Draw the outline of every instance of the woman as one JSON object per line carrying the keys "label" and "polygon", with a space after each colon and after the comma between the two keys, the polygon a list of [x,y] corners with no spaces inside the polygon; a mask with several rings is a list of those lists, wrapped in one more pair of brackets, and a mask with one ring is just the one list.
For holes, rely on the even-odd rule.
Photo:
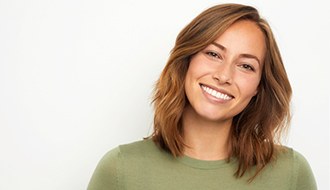
{"label": "woman", "polygon": [[311,169],[302,155],[291,149],[277,144],[277,140],[288,125],[290,120],[290,113],[289,108],[291,96],[291,87],[277,46],[271,30],[267,22],[261,18],[255,8],[237,4],[226,4],[213,7],[203,12],[181,31],[176,40],[175,46],[155,88],[153,104],[155,108],[153,134],[145,140],[126,145],[122,145],[106,154],[97,167],[88,187],[89,190],[112,189],[248,189],[258,190],[271,189],[301,189],[312,190],[317,188]]}

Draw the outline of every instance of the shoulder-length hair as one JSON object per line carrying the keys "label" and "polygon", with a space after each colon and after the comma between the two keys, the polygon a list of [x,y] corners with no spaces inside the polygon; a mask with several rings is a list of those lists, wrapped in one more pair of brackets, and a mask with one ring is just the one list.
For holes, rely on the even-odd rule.
{"label": "shoulder-length hair", "polygon": [[203,12],[194,19],[181,31],[177,37],[175,45],[171,52],[169,59],[158,80],[155,86],[153,99],[154,109],[154,131],[151,137],[156,144],[163,149],[168,151],[174,156],[182,156],[185,146],[183,138],[182,121],[182,117],[184,109],[189,102],[186,97],[184,87],[185,78],[191,57],[212,43],[234,23],[241,20],[248,20],[257,24],[265,36],[266,49],[264,64],[260,83],[258,87],[258,94],[253,97],[245,109],[233,118],[233,121],[230,134],[230,152],[228,161],[232,158],[237,158],[238,162],[238,167],[235,173],[235,177],[242,177],[249,168],[256,167],[256,171],[251,180],[275,157],[276,153],[275,143],[279,142],[278,138],[287,127],[290,121],[290,102],[292,91],[282,60],[280,53],[269,24],[265,20],[261,18],[258,12],[254,7],[237,4],[223,4],[209,8]]}

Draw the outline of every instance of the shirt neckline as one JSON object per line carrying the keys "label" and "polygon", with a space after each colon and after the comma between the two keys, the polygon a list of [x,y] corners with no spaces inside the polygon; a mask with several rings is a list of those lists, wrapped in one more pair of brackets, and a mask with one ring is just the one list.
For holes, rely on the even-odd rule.
{"label": "shirt neckline", "polygon": [[230,162],[227,161],[227,159],[215,160],[202,160],[190,157],[186,155],[185,155],[178,157],[174,157],[168,152],[163,152],[165,151],[161,149],[150,139],[145,140],[150,143],[150,142],[156,147],[168,156],[189,167],[200,169],[206,169],[204,170],[210,169],[214,169],[226,167],[230,167],[231,166],[237,162],[237,159],[235,158],[230,158]]}
{"label": "shirt neckline", "polygon": [[185,155],[181,157],[178,157],[177,159],[178,161],[186,165],[194,168],[203,169],[215,169],[224,167],[228,167],[232,165],[234,161],[234,159],[231,159],[229,163],[227,160],[228,159],[214,160],[202,160],[196,159]]}

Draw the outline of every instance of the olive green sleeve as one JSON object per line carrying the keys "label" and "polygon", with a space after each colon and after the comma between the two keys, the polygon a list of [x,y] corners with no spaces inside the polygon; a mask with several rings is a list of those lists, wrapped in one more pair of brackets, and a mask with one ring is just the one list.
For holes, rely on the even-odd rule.
{"label": "olive green sleeve", "polygon": [[98,164],[93,174],[88,186],[87,190],[118,190],[118,172],[120,152],[119,147],[108,152],[101,160]]}
{"label": "olive green sleeve", "polygon": [[296,173],[296,184],[294,189],[297,190],[317,190],[317,187],[315,179],[311,168],[309,164],[305,158],[299,153],[295,151],[294,152],[294,156],[295,164],[294,162]]}

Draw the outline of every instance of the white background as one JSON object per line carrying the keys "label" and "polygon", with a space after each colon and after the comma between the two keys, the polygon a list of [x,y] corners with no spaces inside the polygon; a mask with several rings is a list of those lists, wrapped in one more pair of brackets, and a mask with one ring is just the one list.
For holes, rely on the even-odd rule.
{"label": "white background", "polygon": [[[109,150],[120,144],[139,140],[149,135],[152,130],[152,108],[150,104],[153,85],[165,64],[176,37],[180,30],[202,11],[211,6],[223,2],[209,0],[157,1],[61,0],[0,0],[0,190],[21,190],[25,189],[42,190],[72,190],[85,189],[99,159]],[[314,172],[320,190],[329,190],[329,107],[330,21],[330,8],[325,1],[259,1],[234,1],[256,6],[272,26],[280,48],[294,92],[292,105],[293,119],[288,139],[285,143],[303,154],[309,162]]]}

